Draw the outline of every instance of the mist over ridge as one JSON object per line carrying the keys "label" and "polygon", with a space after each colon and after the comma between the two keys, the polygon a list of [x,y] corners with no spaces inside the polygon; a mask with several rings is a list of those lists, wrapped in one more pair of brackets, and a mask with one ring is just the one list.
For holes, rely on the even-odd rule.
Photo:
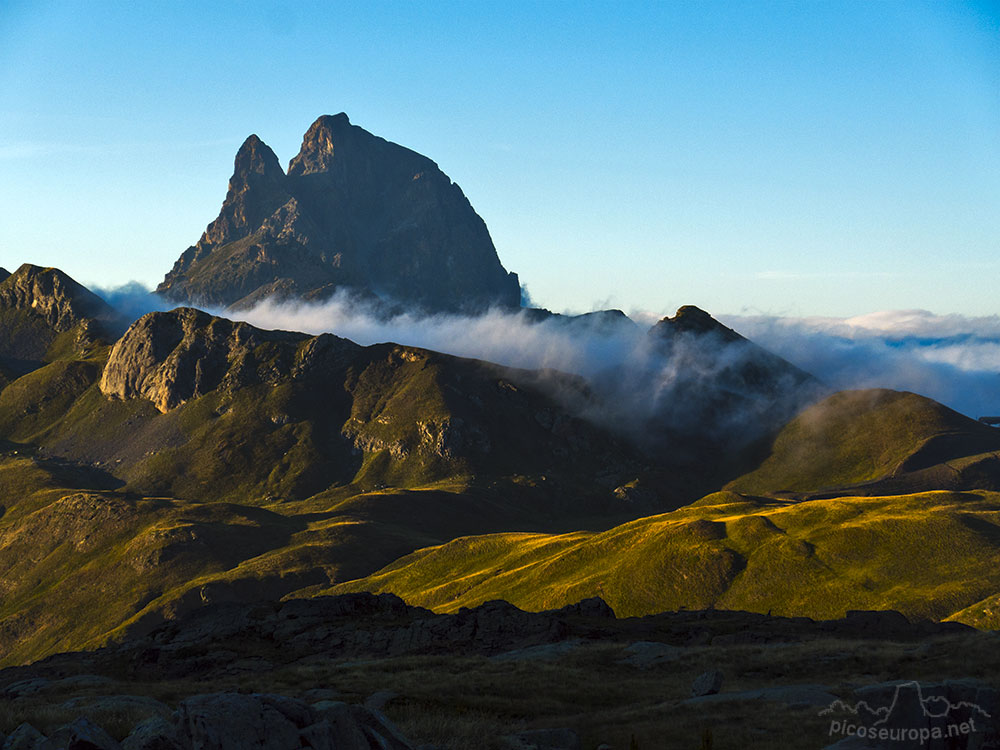
{"label": "mist over ridge", "polygon": [[[972,418],[1000,413],[1000,316],[969,317],[956,314],[941,315],[924,310],[886,310],[848,318],[763,315],[717,315],[719,321],[813,375],[833,390],[884,388],[912,391],[936,400]],[[494,308],[482,315],[398,313],[387,317],[345,292],[319,303],[264,301],[246,310],[207,309],[212,313],[265,328],[340,335],[363,345],[391,342],[528,369],[552,369],[591,378],[620,365],[650,367],[647,328],[668,313],[633,310],[616,325],[608,326],[605,319],[580,320],[570,327],[562,316],[540,319],[525,312]],[[175,307],[137,281],[117,287],[89,286],[129,319]]]}

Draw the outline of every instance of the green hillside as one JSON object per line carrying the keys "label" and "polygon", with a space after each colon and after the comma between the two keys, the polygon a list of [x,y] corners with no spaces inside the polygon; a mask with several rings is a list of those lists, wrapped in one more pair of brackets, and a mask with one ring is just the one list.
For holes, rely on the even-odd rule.
{"label": "green hillside", "polygon": [[600,533],[540,534],[497,534],[464,538],[413,553],[369,577],[333,587],[331,593],[365,590],[397,594],[412,604],[447,612],[501,598],[528,610],[552,609],[592,596],[602,596],[620,616],[639,616],[662,611],[711,607],[826,619],[840,617],[849,609],[895,609],[916,618],[973,620],[977,626],[999,627],[1000,617],[960,613],[1000,590],[1000,494],[980,491],[967,493],[933,492],[891,497],[847,497],[791,503],[747,498],[733,493],[669,513],[637,520]]}
{"label": "green hillside", "polygon": [[[390,590],[417,604],[446,611],[500,597],[528,609],[546,609],[601,595],[621,616],[709,606],[833,618],[852,608],[896,608],[911,615],[994,626],[998,581],[1000,433],[919,396],[887,390],[839,393],[802,412],[779,433],[760,467],[722,488],[734,459],[717,438],[667,452],[645,451],[624,437],[635,425],[598,426],[578,415],[603,412],[587,382],[561,373],[523,371],[391,343],[364,347],[334,336],[266,331],[187,308],[145,315],[115,340],[111,308],[55,270],[23,266],[0,285],[0,665],[17,663],[138,633],[209,602],[309,596],[331,591]],[[720,490],[693,503],[695,486]]]}
{"label": "green hillside", "polygon": [[[780,492],[804,494],[896,478],[961,458],[1000,450],[1000,431],[966,417],[930,399],[911,393],[886,390],[841,391],[803,410],[777,435],[770,452],[757,469],[729,483],[726,488],[742,493],[765,494]],[[923,488],[946,488],[949,478],[945,476],[921,483]],[[875,485],[872,492],[888,489]]]}

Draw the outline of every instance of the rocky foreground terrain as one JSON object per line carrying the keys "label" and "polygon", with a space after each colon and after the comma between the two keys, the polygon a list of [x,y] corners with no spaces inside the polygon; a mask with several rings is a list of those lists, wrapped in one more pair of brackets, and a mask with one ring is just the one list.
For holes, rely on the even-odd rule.
{"label": "rocky foreground terrain", "polygon": [[[895,612],[851,612],[843,619],[822,622],[729,611],[678,612],[621,620],[597,598],[555,611],[531,613],[497,601],[447,616],[408,606],[392,595],[353,594],[336,597],[207,606],[140,637],[95,651],[55,655],[33,665],[0,670],[0,733],[7,733],[5,748],[179,749],[184,748],[346,748],[350,750],[425,748],[575,750],[579,748],[786,747],[791,748],[852,747],[831,734],[831,724],[862,699],[875,710],[893,707],[894,722],[928,729],[971,719],[978,729],[957,741],[924,747],[996,748],[1000,721],[1000,697],[990,682],[998,665],[997,636],[954,623],[912,622]],[[916,697],[970,704],[937,717],[924,715]]]}

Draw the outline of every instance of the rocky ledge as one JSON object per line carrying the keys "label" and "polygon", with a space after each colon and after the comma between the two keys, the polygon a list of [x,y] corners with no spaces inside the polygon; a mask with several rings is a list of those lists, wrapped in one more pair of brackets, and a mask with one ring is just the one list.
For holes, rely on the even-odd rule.
{"label": "rocky ledge", "polygon": [[306,334],[259,329],[247,324],[216,317],[192,308],[179,308],[169,312],[150,313],[136,321],[113,347],[100,382],[100,389],[106,395],[119,399],[144,398],[152,401],[159,411],[164,412],[217,388],[230,389],[300,377],[359,348],[356,344],[329,334],[312,337]]}

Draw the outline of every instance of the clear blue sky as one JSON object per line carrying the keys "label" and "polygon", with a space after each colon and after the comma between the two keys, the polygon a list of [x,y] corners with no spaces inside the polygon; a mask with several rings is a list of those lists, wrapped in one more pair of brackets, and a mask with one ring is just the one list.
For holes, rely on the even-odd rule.
{"label": "clear blue sky", "polygon": [[288,164],[309,124],[320,114],[346,111],[354,123],[433,158],[463,189],[488,224],[504,266],[519,273],[537,303],[556,310],[604,307],[666,311],[691,302],[718,314],[747,312],[848,316],[886,309],[926,308],[938,313],[995,314],[1000,290],[1000,6],[994,2],[619,2],[295,3],[95,3],[4,0],[0,7],[0,264],[10,270],[23,261],[59,266],[86,284],[156,283],[219,211],[237,147],[255,132]]}

